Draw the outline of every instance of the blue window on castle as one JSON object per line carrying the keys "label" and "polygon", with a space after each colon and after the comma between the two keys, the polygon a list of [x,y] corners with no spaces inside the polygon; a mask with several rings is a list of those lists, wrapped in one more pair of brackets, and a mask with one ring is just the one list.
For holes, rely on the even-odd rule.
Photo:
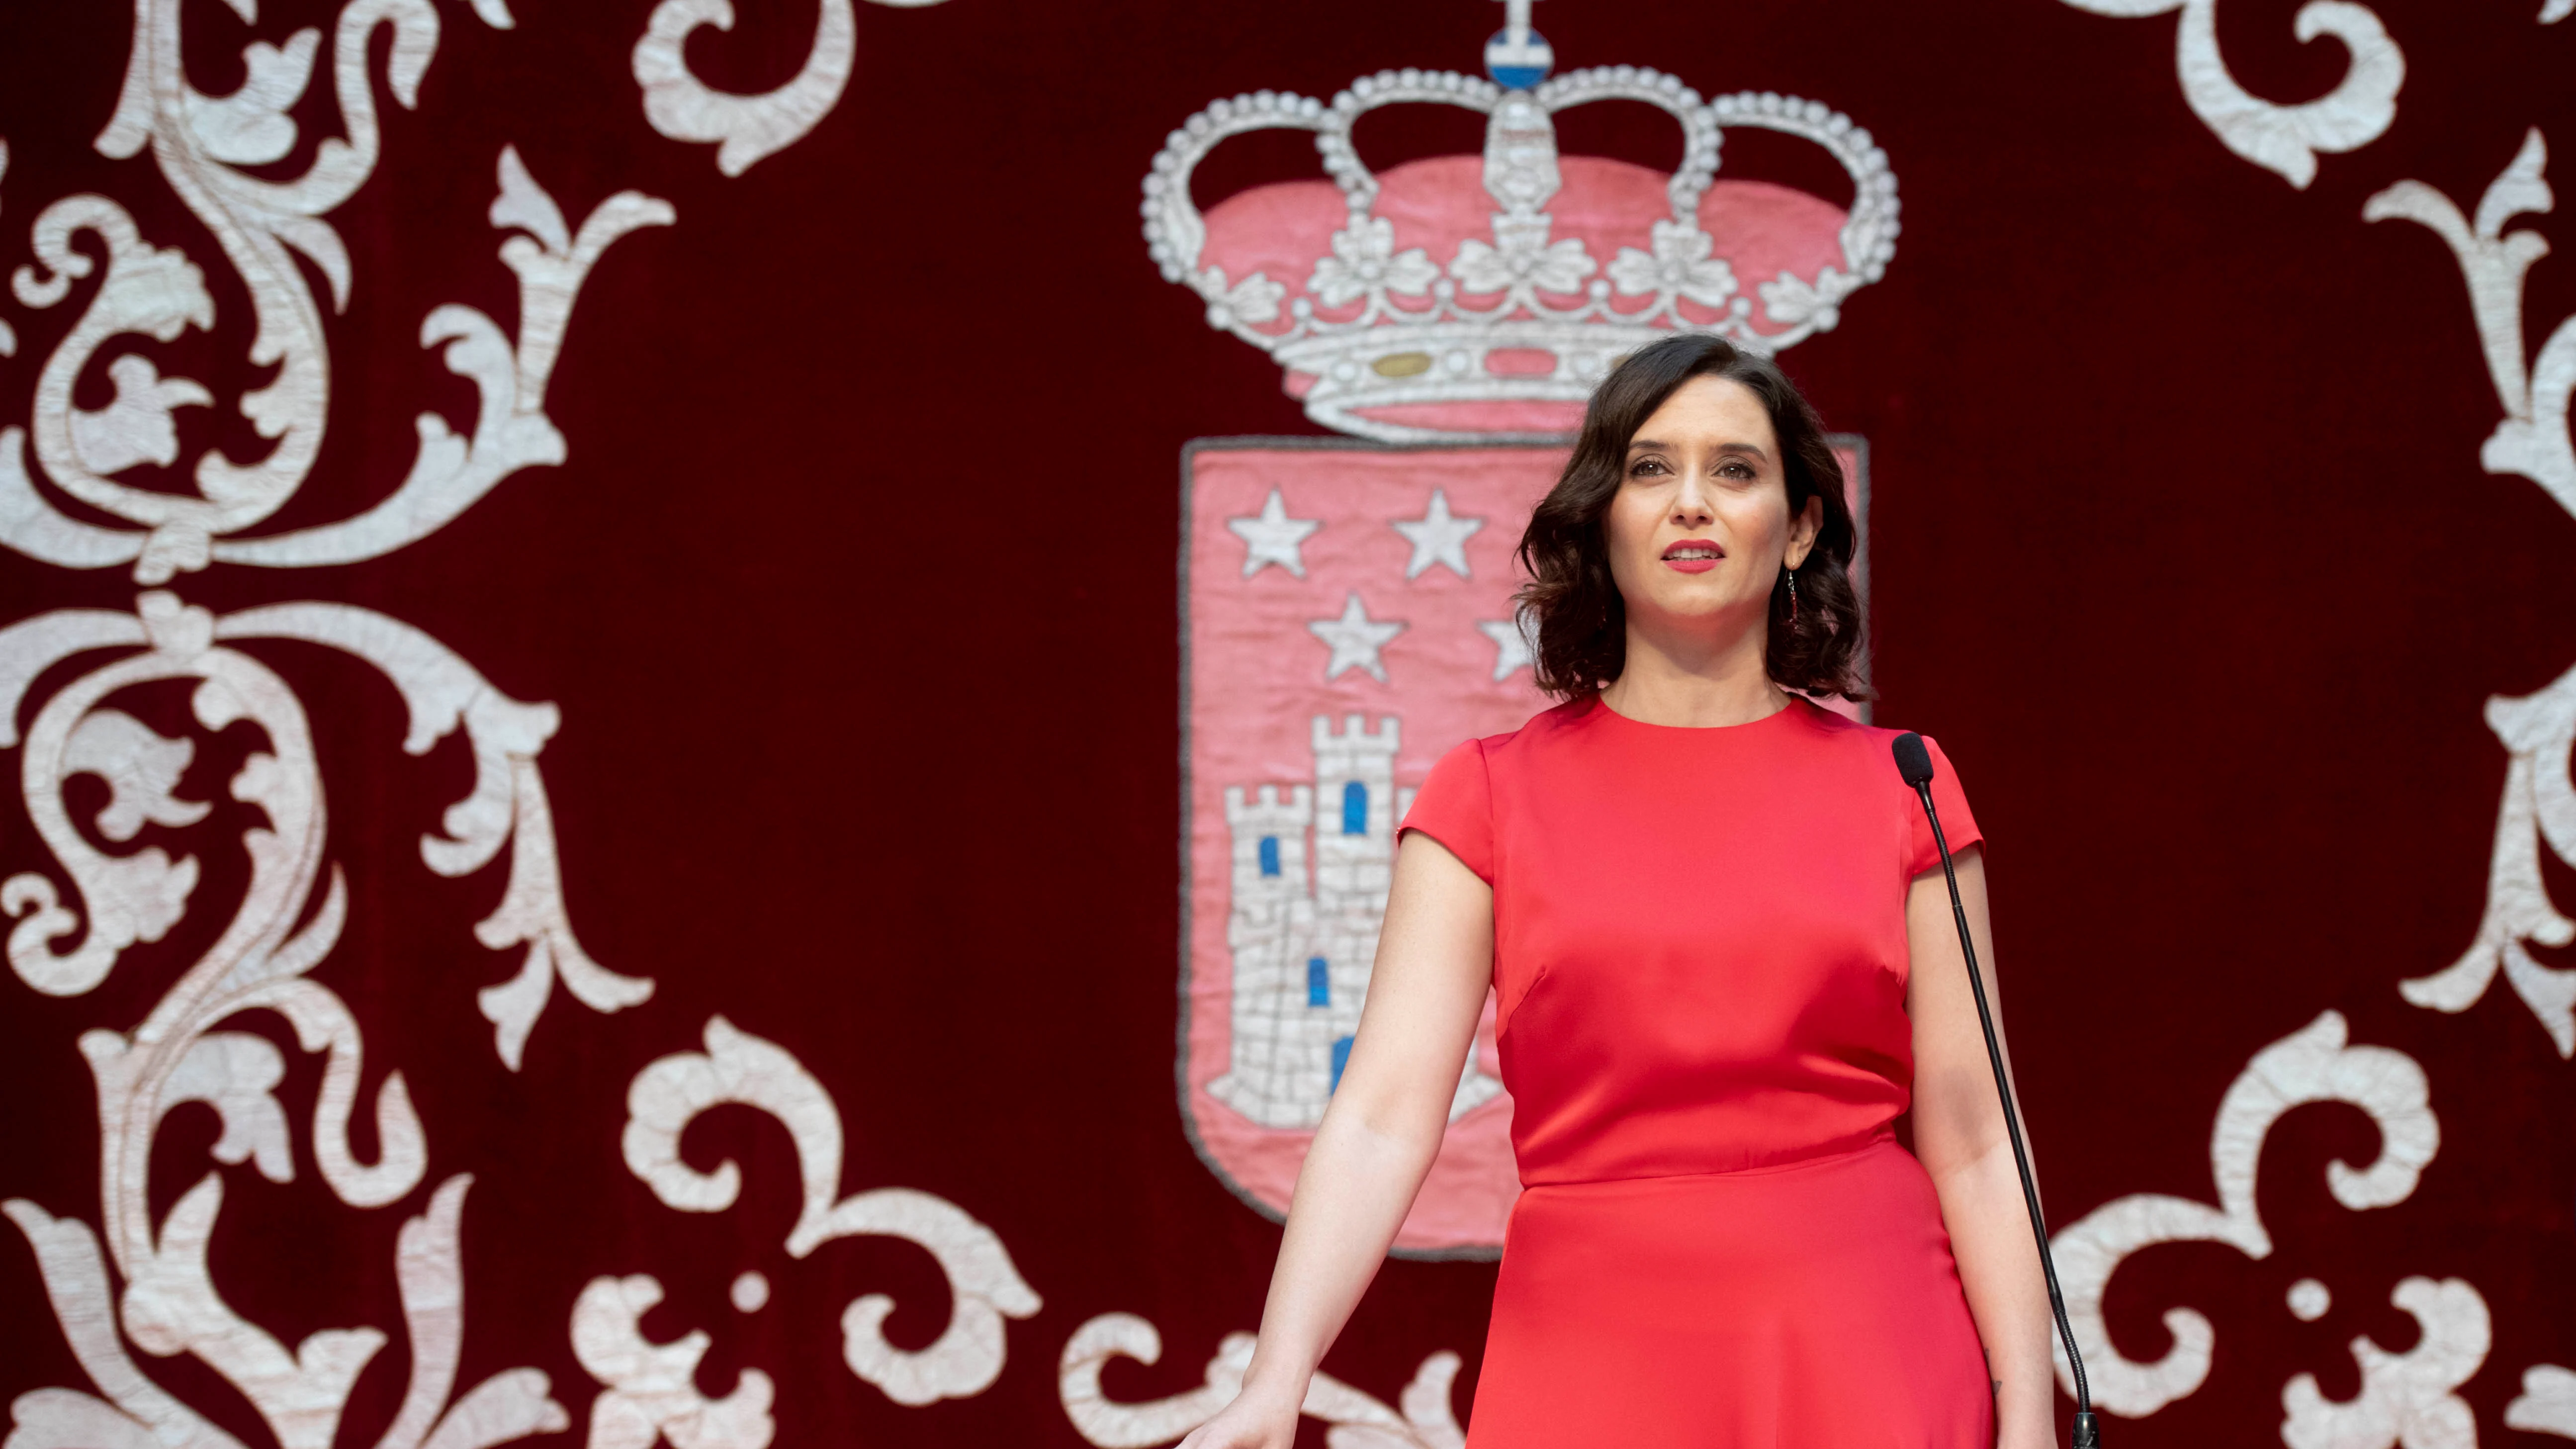
{"label": "blue window on castle", "polygon": [[1353,781],[1345,784],[1342,796],[1342,832],[1345,836],[1366,834],[1368,815],[1368,790],[1362,782]]}
{"label": "blue window on castle", "polygon": [[1257,848],[1258,862],[1260,874],[1265,877],[1278,877],[1281,873],[1279,842],[1277,836],[1265,836],[1260,838]]}
{"label": "blue window on castle", "polygon": [[1354,1040],[1352,1036],[1346,1035],[1339,1038],[1333,1043],[1331,1057],[1331,1089],[1336,1090],[1346,1068]]}
{"label": "blue window on castle", "polygon": [[1307,999],[1309,1007],[1325,1007],[1330,1005],[1330,990],[1327,959],[1319,956],[1310,958],[1307,963]]}

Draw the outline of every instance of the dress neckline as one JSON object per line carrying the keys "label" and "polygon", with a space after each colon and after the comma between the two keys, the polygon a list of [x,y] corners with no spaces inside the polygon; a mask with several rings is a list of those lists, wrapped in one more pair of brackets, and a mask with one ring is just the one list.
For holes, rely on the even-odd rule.
{"label": "dress neckline", "polygon": [[1715,737],[1720,736],[1740,736],[1746,732],[1779,727],[1779,722],[1818,707],[1794,693],[1783,708],[1760,718],[1729,725],[1707,726],[1664,725],[1638,720],[1620,713],[1597,694],[1590,699],[1592,713],[1615,723],[1616,727],[1673,736]]}

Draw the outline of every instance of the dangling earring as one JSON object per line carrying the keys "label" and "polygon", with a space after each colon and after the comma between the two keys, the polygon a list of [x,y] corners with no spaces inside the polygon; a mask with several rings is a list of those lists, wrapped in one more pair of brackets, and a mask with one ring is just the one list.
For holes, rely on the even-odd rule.
{"label": "dangling earring", "polygon": [[1794,568],[1784,568],[1784,576],[1786,580],[1791,607],[1789,622],[1793,624],[1797,618],[1799,605],[1794,572]]}

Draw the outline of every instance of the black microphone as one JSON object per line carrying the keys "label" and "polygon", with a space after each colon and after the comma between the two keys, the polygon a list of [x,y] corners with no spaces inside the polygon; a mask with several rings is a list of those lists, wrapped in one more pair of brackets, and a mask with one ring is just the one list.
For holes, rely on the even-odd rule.
{"label": "black microphone", "polygon": [[1935,770],[1921,735],[1909,731],[1894,739],[1892,753],[1902,780],[1917,793],[1931,827],[1940,856],[1972,990],[2032,1226],[2053,1315],[2070,1361],[2077,1405],[2071,1436],[2072,1449],[2098,1449],[2099,1435],[2082,1360],[2064,1306],[2050,1248],[2050,1244],[1989,1004],[1979,974],[1976,953],[1958,886],[1953,860],[1940,824],[1930,788]]}

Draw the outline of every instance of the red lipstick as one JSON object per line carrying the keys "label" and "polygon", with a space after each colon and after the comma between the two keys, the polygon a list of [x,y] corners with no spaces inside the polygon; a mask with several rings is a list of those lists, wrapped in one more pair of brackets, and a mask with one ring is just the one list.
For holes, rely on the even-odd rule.
{"label": "red lipstick", "polygon": [[1661,555],[1663,561],[1676,571],[1689,574],[1703,573],[1714,568],[1719,560],[1725,557],[1725,550],[1714,539],[1681,539],[1668,546]]}

